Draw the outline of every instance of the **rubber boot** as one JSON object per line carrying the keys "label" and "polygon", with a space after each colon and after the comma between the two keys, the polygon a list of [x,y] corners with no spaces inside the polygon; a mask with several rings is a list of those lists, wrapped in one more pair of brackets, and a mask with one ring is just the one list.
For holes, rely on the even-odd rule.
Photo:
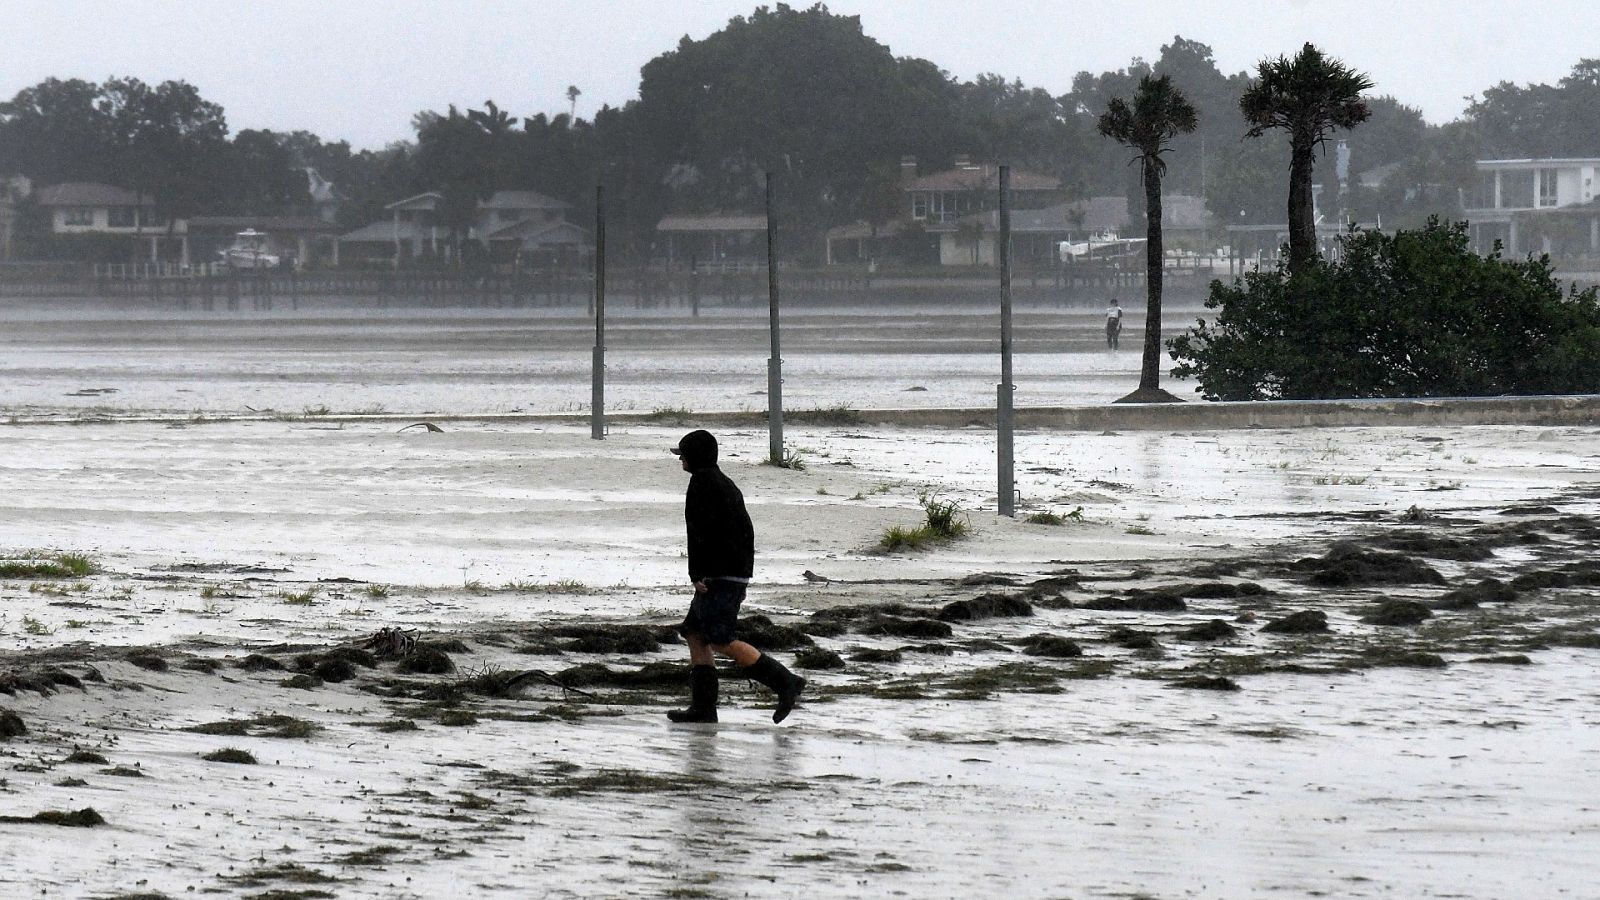
{"label": "rubber boot", "polygon": [[778,704],[772,718],[775,723],[781,722],[789,715],[805,686],[807,680],[802,677],[795,675],[769,654],[763,653],[756,662],[745,669],[745,674],[772,690],[778,696]]}
{"label": "rubber boot", "polygon": [[692,667],[690,672],[691,690],[691,704],[687,709],[670,711],[666,714],[672,722],[683,723],[717,723],[718,679],[715,665],[697,665]]}

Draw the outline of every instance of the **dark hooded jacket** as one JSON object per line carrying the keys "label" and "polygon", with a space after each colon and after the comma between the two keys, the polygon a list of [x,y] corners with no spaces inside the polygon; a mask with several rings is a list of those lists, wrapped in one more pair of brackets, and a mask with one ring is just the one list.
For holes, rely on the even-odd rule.
{"label": "dark hooded jacket", "polygon": [[686,495],[685,516],[687,531],[688,570],[691,581],[714,577],[750,578],[753,572],[754,546],[753,526],[739,488],[714,464],[691,460],[691,476]]}

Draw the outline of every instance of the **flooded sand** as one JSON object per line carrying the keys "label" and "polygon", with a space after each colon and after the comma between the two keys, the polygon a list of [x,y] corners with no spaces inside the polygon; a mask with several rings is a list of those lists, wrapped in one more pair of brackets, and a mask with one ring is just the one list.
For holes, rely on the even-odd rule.
{"label": "flooded sand", "polygon": [[[0,880],[46,896],[325,895],[352,897],[672,895],[677,896],[907,895],[1128,896],[1582,896],[1594,882],[1600,839],[1592,669],[1599,642],[1591,560],[1600,520],[1593,429],[1513,427],[1018,435],[1023,511],[1060,514],[1059,527],[992,515],[992,434],[981,430],[795,428],[805,470],[762,467],[763,432],[725,432],[726,465],[748,496],[762,546],[745,631],[813,680],[803,706],[781,727],[769,723],[770,700],[730,673],[719,726],[669,727],[661,712],[683,702],[682,655],[668,627],[682,611],[681,474],[664,453],[682,427],[627,427],[597,444],[581,429],[456,422],[443,434],[289,422],[11,426],[0,457],[9,506],[0,541],[16,563],[94,562],[97,573],[4,578],[5,707],[28,729],[0,745],[12,762],[0,797],[1,833],[32,848]],[[870,549],[887,526],[916,524],[928,494],[959,501],[973,534],[942,548],[883,557]],[[72,829],[29,817],[93,809],[105,825]],[[1282,632],[1267,627],[1310,612],[1309,627]]]}

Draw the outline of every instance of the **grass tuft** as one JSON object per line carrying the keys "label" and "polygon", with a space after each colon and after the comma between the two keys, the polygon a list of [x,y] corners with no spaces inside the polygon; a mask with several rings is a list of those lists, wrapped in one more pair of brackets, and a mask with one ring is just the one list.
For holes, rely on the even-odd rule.
{"label": "grass tuft", "polygon": [[796,471],[804,471],[806,467],[805,458],[798,450],[785,450],[781,459],[769,455],[761,464]]}
{"label": "grass tuft", "polygon": [[856,425],[863,424],[865,420],[860,411],[842,403],[829,407],[818,407],[807,410],[792,410],[785,414],[789,421],[799,424],[816,425]]}
{"label": "grass tuft", "polygon": [[878,553],[889,553],[904,550],[919,550],[946,543],[966,535],[969,530],[968,522],[957,501],[951,500],[940,501],[930,495],[922,499],[926,519],[923,524],[915,527],[893,526],[885,531],[875,549]]}
{"label": "grass tuft", "polygon": [[0,560],[0,578],[81,578],[97,573],[100,567],[86,555],[71,553],[62,553],[51,555],[28,554],[16,559]]}

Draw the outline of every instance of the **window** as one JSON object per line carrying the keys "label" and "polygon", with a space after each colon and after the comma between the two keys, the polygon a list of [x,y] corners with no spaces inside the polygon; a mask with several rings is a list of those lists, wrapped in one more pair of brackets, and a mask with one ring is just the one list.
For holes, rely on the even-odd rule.
{"label": "window", "polygon": [[1478,171],[1472,206],[1481,209],[1491,209],[1496,206],[1495,187],[1496,178],[1494,171]]}
{"label": "window", "polygon": [[148,226],[165,226],[167,223],[165,216],[155,210],[150,208],[141,210],[140,219],[143,225]]}
{"label": "window", "polygon": [[63,213],[63,225],[68,226],[92,226],[94,222],[93,210],[88,208],[66,208]]}
{"label": "window", "polygon": [[929,207],[928,194],[919,192],[912,195],[912,217],[915,219],[927,219],[929,212]]}
{"label": "window", "polygon": [[1500,208],[1511,209],[1530,209],[1536,207],[1536,172],[1532,170],[1508,170],[1501,171]]}
{"label": "window", "polygon": [[1538,174],[1538,207],[1553,207],[1558,205],[1558,174],[1556,169],[1539,169]]}
{"label": "window", "polygon": [[108,226],[116,228],[130,228],[136,225],[135,207],[111,207],[108,212]]}

